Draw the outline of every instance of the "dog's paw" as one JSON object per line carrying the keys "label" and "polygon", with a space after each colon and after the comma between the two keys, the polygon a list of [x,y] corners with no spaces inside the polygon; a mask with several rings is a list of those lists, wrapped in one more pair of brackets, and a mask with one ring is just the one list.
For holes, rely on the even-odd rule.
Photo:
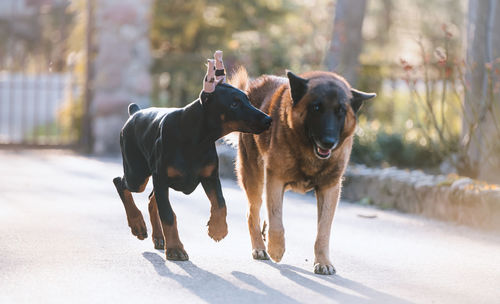
{"label": "dog's paw", "polygon": [[214,240],[218,242],[227,236],[228,232],[228,229],[226,221],[215,223],[211,220],[209,220],[208,227],[208,235]]}
{"label": "dog's paw", "polygon": [[146,225],[143,218],[142,214],[139,214],[139,216],[133,218],[129,218],[128,220],[128,224],[131,229],[132,234],[138,238],[139,240],[143,240],[147,238],[148,237]]}
{"label": "dog's paw", "polygon": [[161,237],[157,237],[153,236],[153,241],[155,250],[156,249],[164,249],[165,243],[163,236]]}
{"label": "dog's paw", "polygon": [[269,256],[265,250],[257,249],[253,249],[252,251],[252,255],[253,259],[260,260],[268,260],[270,259]]}
{"label": "dog's paw", "polygon": [[273,231],[270,230],[268,235],[269,237],[268,246],[267,251],[272,259],[276,262],[282,261],[281,260],[285,251],[285,245],[284,232],[283,230],[279,230]]}
{"label": "dog's paw", "polygon": [[166,258],[167,260],[178,261],[186,261],[189,259],[188,255],[184,249],[180,248],[167,248],[166,251]]}
{"label": "dog's paw", "polygon": [[317,263],[314,266],[314,273],[324,275],[332,275],[336,273],[336,270],[333,265],[329,264],[325,264]]}
{"label": "dog's paw", "polygon": [[218,242],[224,238],[228,233],[228,229],[226,221],[226,208],[212,209],[210,218],[207,224],[208,228],[208,235],[214,240]]}

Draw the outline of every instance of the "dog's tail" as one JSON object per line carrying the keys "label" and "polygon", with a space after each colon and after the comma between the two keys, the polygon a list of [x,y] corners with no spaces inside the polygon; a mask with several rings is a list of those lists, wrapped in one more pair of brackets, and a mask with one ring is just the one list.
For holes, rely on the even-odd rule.
{"label": "dog's tail", "polygon": [[236,70],[231,76],[228,82],[233,86],[245,92],[247,92],[247,91],[249,87],[249,78],[248,73],[245,67],[241,66],[236,69]]}
{"label": "dog's tail", "polygon": [[135,113],[140,110],[140,108],[137,104],[133,103],[132,103],[128,106],[128,110],[129,116],[133,115]]}

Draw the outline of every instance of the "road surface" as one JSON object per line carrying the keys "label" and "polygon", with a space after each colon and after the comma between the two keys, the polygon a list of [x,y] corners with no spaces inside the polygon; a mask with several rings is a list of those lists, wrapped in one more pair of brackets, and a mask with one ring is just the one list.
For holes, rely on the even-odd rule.
{"label": "road surface", "polygon": [[[316,226],[316,210],[313,196],[286,193],[284,207],[284,221],[288,249],[280,264],[252,260],[245,217],[246,199],[234,181],[223,181],[223,189],[228,206],[229,236],[217,244],[205,234],[210,206],[200,186],[190,197],[173,191],[171,200],[178,217],[180,235],[190,256],[189,262],[165,262],[163,250],[154,250],[151,237],[141,242],[131,235],[122,205],[113,187],[112,178],[122,173],[119,159],[88,158],[60,152],[27,152],[0,151],[0,303],[326,303],[500,303],[500,236],[400,213],[375,209],[341,202],[333,226],[331,255],[338,275],[322,276],[313,274],[313,248]],[[147,219],[147,193],[134,196]]]}

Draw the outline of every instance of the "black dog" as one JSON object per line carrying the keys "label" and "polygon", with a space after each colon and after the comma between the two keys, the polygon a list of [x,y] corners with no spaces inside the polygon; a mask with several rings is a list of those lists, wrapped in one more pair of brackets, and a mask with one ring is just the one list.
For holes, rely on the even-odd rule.
{"label": "black dog", "polygon": [[176,217],[169,200],[168,193],[169,188],[189,194],[201,183],[211,203],[211,212],[208,224],[208,235],[217,242],[227,236],[226,208],[218,173],[218,160],[215,145],[217,139],[233,131],[247,132],[257,134],[269,129],[271,122],[271,118],[251,105],[246,94],[240,90],[224,82],[225,78],[222,62],[222,53],[216,52],[217,64],[217,72],[214,68],[214,60],[209,60],[208,71],[200,98],[183,108],[150,108],[141,110],[134,103],[129,106],[129,118],[121,131],[120,138],[124,170],[124,178],[117,177],[113,181],[125,207],[128,222],[133,234],[142,240],[148,236],[142,215],[135,205],[131,192],[143,192],[151,175],[154,189],[150,196],[149,210],[153,229],[153,240],[156,249],[165,248],[167,260],[187,260],[188,256],[183,247],[178,235]]}

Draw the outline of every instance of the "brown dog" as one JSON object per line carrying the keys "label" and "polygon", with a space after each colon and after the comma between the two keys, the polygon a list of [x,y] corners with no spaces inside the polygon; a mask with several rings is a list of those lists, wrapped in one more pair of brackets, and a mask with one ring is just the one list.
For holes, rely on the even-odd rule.
{"label": "brown dog", "polygon": [[297,76],[291,72],[286,73],[288,78],[265,75],[249,82],[245,71],[241,70],[236,76],[234,80],[240,88],[246,91],[252,104],[272,117],[274,122],[270,129],[259,135],[240,134],[237,167],[239,182],[246,192],[249,201],[248,224],[253,250],[252,254],[254,259],[269,259],[261,233],[259,214],[262,203],[262,192],[266,191],[266,202],[269,219],[268,244],[267,251],[274,261],[280,261],[285,251],[284,229],[282,219],[282,204],[284,191],[288,189],[304,192],[314,189],[317,197],[318,215],[318,232],[315,244],[314,272],[320,274],[334,274],[335,270],[329,258],[329,244],[331,225],[340,195],[341,180],[350,156],[356,123],[356,114],[364,100],[376,97],[374,93],[365,93],[354,89],[341,77],[333,73],[316,71]]}

